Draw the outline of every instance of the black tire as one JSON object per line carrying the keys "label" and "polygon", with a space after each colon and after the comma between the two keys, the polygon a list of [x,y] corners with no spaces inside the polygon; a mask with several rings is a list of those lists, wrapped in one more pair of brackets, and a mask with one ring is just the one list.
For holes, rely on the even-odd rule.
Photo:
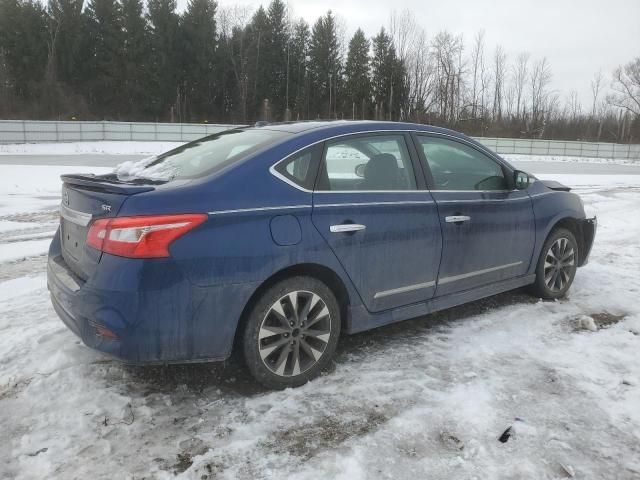
{"label": "black tire", "polygon": [[532,287],[533,293],[540,298],[552,300],[564,297],[569,289],[575,277],[579,257],[578,244],[572,232],[564,228],[556,228],[550,233],[543,246],[536,267],[536,279]]}
{"label": "black tire", "polygon": [[265,291],[258,300],[247,317],[242,338],[242,349],[247,367],[256,380],[270,389],[281,389],[303,385],[320,374],[330,361],[336,349],[341,327],[340,308],[334,294],[323,282],[311,277],[297,276],[280,281]]}

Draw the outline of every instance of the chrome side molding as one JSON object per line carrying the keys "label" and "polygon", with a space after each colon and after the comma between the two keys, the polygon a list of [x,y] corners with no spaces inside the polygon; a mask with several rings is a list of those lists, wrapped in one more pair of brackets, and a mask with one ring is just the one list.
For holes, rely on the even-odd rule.
{"label": "chrome side molding", "polygon": [[484,274],[517,266],[522,264],[522,261],[518,261],[513,263],[497,266],[475,271],[470,272],[458,275],[440,278],[438,280],[438,285],[446,284],[452,282],[461,280],[475,276]]}
{"label": "chrome side molding", "polygon": [[435,286],[435,281],[428,282],[415,284],[397,288],[384,291],[378,292],[374,294],[374,299],[381,298],[397,294],[410,292],[416,290],[429,288]]}

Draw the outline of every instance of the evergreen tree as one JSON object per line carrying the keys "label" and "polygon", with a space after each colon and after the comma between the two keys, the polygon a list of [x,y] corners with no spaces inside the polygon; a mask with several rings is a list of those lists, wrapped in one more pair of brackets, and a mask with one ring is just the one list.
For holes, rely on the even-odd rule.
{"label": "evergreen tree", "polygon": [[122,52],[124,45],[124,40],[122,28],[122,14],[120,4],[115,0],[90,0],[84,12],[87,18],[89,58],[86,73],[85,87],[87,91],[89,104],[93,111],[103,117],[112,117],[118,113],[123,102],[121,88],[123,80],[122,73]]}
{"label": "evergreen tree", "polygon": [[145,114],[151,113],[149,105],[151,93],[148,88],[150,55],[151,51],[148,23],[143,13],[143,5],[142,0],[122,0],[122,25],[124,39],[122,57],[122,82],[123,108],[129,120],[138,117],[145,117]]}
{"label": "evergreen tree", "polygon": [[289,58],[290,62],[289,69],[289,95],[293,100],[292,106],[293,112],[292,119],[304,119],[309,118],[309,86],[308,63],[308,50],[310,35],[309,25],[302,19],[295,25],[290,45]]}
{"label": "evergreen tree", "polygon": [[370,73],[370,59],[369,54],[370,44],[362,30],[358,29],[350,41],[345,68],[345,77],[346,81],[345,86],[348,101],[347,109],[351,111],[351,117],[356,118],[366,118],[371,98],[371,86],[369,77]]}
{"label": "evergreen tree", "polygon": [[285,110],[290,106],[287,102],[287,90],[289,78],[288,66],[290,51],[288,29],[286,18],[286,7],[282,0],[272,0],[267,11],[267,16],[266,49],[263,58],[266,63],[266,72],[267,76],[264,80],[268,86],[268,94],[270,101],[273,119],[284,119]]}
{"label": "evergreen tree", "polygon": [[0,0],[0,50],[7,79],[3,84],[8,86],[21,98],[26,99],[39,94],[39,88],[45,71],[47,56],[47,19],[45,10],[40,3],[30,0]]}
{"label": "evergreen tree", "polygon": [[217,44],[215,15],[217,6],[215,0],[189,0],[187,9],[182,18],[181,28],[183,43],[182,53],[184,60],[183,64],[185,92],[188,107],[193,117],[200,120],[205,119],[214,112],[215,85],[214,72],[216,57],[216,48]]}
{"label": "evergreen tree", "polygon": [[80,86],[83,80],[89,52],[87,48],[87,31],[85,19],[82,13],[83,0],[49,0],[48,14],[49,18],[50,54],[49,62],[51,63],[49,73],[51,81],[59,81],[69,86],[76,87]]}
{"label": "evergreen tree", "polygon": [[401,116],[400,106],[404,104],[407,94],[406,69],[402,61],[398,58],[391,38],[382,27],[379,33],[373,40],[372,75],[372,91],[376,107],[377,119],[397,119]]}
{"label": "evergreen tree", "polygon": [[148,18],[150,29],[151,61],[149,67],[149,84],[151,95],[151,110],[158,119],[180,120],[183,104],[178,82],[180,71],[179,53],[178,26],[179,17],[176,13],[176,0],[148,0]]}
{"label": "evergreen tree", "polygon": [[318,19],[313,27],[309,49],[309,68],[310,80],[314,93],[313,98],[310,102],[312,111],[317,112],[326,119],[334,117],[336,103],[336,87],[339,83],[341,72],[341,59],[337,35],[336,21],[330,10],[326,15]]}
{"label": "evergreen tree", "polygon": [[270,89],[267,81],[270,70],[268,63],[268,44],[269,28],[268,17],[262,5],[253,16],[251,21],[247,28],[246,36],[249,44],[248,56],[247,61],[248,62],[249,90],[250,102],[248,107],[250,116],[255,119],[271,120]]}

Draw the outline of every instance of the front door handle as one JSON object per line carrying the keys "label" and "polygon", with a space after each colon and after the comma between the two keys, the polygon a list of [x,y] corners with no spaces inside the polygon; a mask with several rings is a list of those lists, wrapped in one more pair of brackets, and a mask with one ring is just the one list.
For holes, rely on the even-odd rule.
{"label": "front door handle", "polygon": [[367,226],[360,224],[348,224],[330,225],[330,232],[335,233],[346,233],[359,231],[364,230]]}
{"label": "front door handle", "polygon": [[460,223],[472,220],[470,216],[456,215],[454,216],[446,216],[444,220],[448,223]]}

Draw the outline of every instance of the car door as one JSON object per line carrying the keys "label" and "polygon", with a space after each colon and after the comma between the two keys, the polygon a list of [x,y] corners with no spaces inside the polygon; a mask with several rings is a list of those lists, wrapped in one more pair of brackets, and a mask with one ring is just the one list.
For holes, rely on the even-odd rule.
{"label": "car door", "polygon": [[525,190],[513,190],[509,170],[495,159],[470,142],[436,135],[416,135],[417,147],[427,175],[433,197],[437,204],[443,237],[443,252],[438,276],[437,297],[524,275],[529,267],[534,247],[535,233],[534,216],[531,201]]}
{"label": "car door", "polygon": [[442,244],[440,228],[435,202],[424,184],[424,178],[415,175],[419,168],[410,135],[403,133],[349,135],[326,142],[313,196],[312,222],[329,245],[349,276],[368,310],[375,312],[426,300],[433,297]]}

